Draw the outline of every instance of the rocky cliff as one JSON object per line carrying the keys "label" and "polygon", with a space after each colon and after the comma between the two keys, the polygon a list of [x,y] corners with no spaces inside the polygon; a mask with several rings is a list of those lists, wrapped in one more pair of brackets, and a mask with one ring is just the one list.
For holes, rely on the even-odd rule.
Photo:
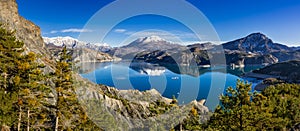
{"label": "rocky cliff", "polygon": [[41,33],[40,28],[30,21],[27,20],[20,16],[18,12],[18,6],[16,2],[16,0],[1,0],[0,5],[0,21],[4,26],[6,28],[9,30],[17,32],[15,34],[17,38],[21,41],[23,41],[29,51],[32,51],[38,54],[40,54],[44,57],[48,58],[50,55],[49,51],[45,48],[45,45],[41,36]]}
{"label": "rocky cliff", "polygon": [[201,117],[201,121],[205,121],[209,119],[209,109],[203,105],[205,101],[193,101],[186,105],[182,106],[178,106],[174,104],[174,100],[162,97],[160,93],[153,89],[148,91],[142,92],[135,90],[118,90],[114,88],[101,85],[96,85],[85,80],[78,76],[77,80],[81,81],[78,86],[79,86],[78,92],[81,103],[85,108],[89,117],[94,121],[97,125],[106,130],[127,130],[131,129],[142,130],[152,130],[161,129],[163,130],[170,129],[178,124],[185,119],[186,119],[193,106],[197,110]]}

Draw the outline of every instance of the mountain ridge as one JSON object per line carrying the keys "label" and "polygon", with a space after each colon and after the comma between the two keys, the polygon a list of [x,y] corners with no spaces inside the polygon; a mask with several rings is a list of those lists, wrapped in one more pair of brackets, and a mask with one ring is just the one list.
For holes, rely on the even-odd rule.
{"label": "mountain ridge", "polygon": [[150,52],[158,50],[169,50],[181,48],[186,48],[186,47],[172,42],[168,41],[157,36],[151,36],[149,37],[143,37],[139,38],[124,46],[118,47],[113,48],[112,50],[108,52],[111,56],[112,55],[123,58],[124,59],[131,59],[140,52],[141,52],[145,51]]}
{"label": "mountain ridge", "polygon": [[98,51],[105,52],[106,52],[113,48],[111,47],[106,43],[92,43],[81,41],[75,38],[69,36],[61,37],[63,36],[59,36],[55,37],[43,37],[43,38],[45,45],[49,47],[49,46],[60,47],[64,46],[64,45],[70,48],[86,48],[93,49]]}
{"label": "mountain ridge", "polygon": [[253,33],[248,35],[248,36],[238,39],[225,43],[222,44],[224,49],[235,50],[243,51],[248,52],[256,52],[263,53],[263,54],[272,52],[281,51],[292,51],[291,47],[289,47],[286,45],[281,44],[272,42],[272,39],[268,38],[266,35],[259,32],[257,33]]}

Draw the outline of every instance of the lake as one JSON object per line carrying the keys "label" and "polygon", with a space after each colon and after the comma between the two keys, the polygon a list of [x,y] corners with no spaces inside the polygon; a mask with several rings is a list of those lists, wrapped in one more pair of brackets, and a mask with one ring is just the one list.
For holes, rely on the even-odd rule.
{"label": "lake", "polygon": [[160,92],[165,97],[170,98],[177,97],[179,104],[184,104],[196,99],[197,100],[206,99],[205,105],[210,109],[214,109],[218,104],[220,95],[225,92],[226,88],[230,86],[235,87],[237,79],[248,81],[253,83],[253,88],[260,80],[239,77],[241,74],[260,68],[260,66],[247,66],[243,68],[232,68],[225,66],[217,66],[208,68],[204,68],[188,66],[178,66],[174,65],[162,66],[146,63],[115,62],[109,62],[107,63],[81,63],[81,76],[95,83],[114,87],[120,90],[125,90],[134,89],[142,91],[148,90],[153,88]]}

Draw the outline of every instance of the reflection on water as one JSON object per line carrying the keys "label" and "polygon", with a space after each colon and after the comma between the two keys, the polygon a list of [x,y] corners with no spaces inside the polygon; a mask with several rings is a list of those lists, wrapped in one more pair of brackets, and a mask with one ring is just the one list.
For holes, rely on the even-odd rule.
{"label": "reflection on water", "polygon": [[[135,89],[142,91],[148,90],[154,88],[160,92],[164,96],[170,98],[174,96],[177,98],[180,104],[188,103],[193,100],[207,99],[206,105],[212,110],[219,102],[218,97],[220,94],[224,93],[225,89],[230,86],[235,86],[237,79],[243,79],[238,76],[246,72],[259,68],[259,66],[251,66],[239,69],[240,68],[231,69],[226,66],[218,66],[209,68],[205,68],[194,66],[183,66],[169,65],[161,66],[153,64],[145,63],[137,63],[119,62],[115,63],[81,63],[81,75],[86,78],[95,83],[102,84],[109,86],[115,87],[122,90]],[[253,82],[257,82],[250,79],[246,79]],[[224,84],[221,83],[224,81]]]}
{"label": "reflection on water", "polygon": [[145,74],[151,76],[158,76],[162,75],[166,71],[165,67],[160,66],[158,65],[147,63],[142,62],[140,63],[131,63],[129,67],[134,70],[140,73],[141,74]]}

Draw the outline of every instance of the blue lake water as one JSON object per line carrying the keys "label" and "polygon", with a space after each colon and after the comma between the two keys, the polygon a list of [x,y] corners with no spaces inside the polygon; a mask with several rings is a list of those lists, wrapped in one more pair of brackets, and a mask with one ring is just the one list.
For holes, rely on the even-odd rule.
{"label": "blue lake water", "polygon": [[196,99],[197,100],[206,99],[206,103],[205,105],[212,109],[219,103],[219,96],[225,92],[226,88],[230,86],[235,87],[237,79],[248,81],[253,83],[253,88],[259,80],[245,78],[241,78],[237,76],[255,69],[259,68],[259,66],[251,66],[243,68],[233,69],[226,66],[220,66],[209,68],[190,67],[190,66],[179,67],[175,65],[166,67],[155,65],[143,63],[136,63],[122,62],[114,63],[108,62],[110,63],[85,63],[80,65],[82,70],[81,76],[88,79],[93,82],[99,84],[103,84],[109,86],[114,87],[120,90],[136,89],[142,91],[148,90],[153,88],[160,92],[164,97],[171,98],[174,96],[177,98],[180,104],[184,104]]}

